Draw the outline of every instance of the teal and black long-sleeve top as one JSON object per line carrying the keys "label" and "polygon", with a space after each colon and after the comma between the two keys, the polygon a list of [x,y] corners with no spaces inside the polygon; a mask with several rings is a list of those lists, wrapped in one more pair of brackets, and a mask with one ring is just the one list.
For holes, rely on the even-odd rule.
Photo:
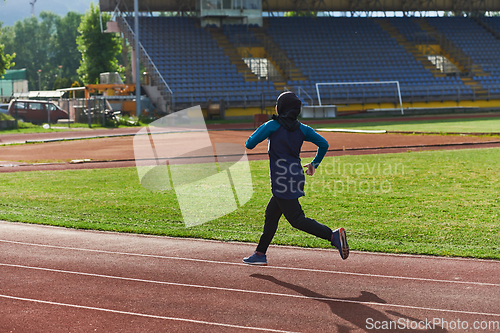
{"label": "teal and black long-sleeve top", "polygon": [[304,186],[305,180],[303,168],[301,164],[300,153],[303,142],[306,141],[314,143],[318,148],[316,155],[311,163],[316,169],[323,159],[329,147],[328,142],[320,135],[310,127],[301,123],[299,129],[292,131],[287,130],[275,120],[271,120],[262,125],[246,140],[245,148],[252,149],[263,140],[268,139],[268,151],[270,162],[270,169],[271,187],[273,195],[282,199],[295,199],[304,195]]}

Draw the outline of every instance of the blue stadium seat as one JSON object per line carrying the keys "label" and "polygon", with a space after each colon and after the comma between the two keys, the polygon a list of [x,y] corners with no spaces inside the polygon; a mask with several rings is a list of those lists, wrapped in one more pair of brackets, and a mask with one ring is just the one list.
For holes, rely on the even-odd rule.
{"label": "blue stadium seat", "polygon": [[[472,94],[472,89],[464,85],[459,77],[449,77],[437,78],[373,19],[364,17],[269,17],[266,32],[302,73],[308,76],[307,80],[287,80],[286,85],[290,88],[300,86],[314,96],[317,82],[346,82],[399,80],[404,96],[431,93],[437,96],[459,94]],[[231,101],[259,101],[261,92],[269,102],[276,97],[277,91],[272,82],[246,82],[242,75],[206,29],[200,28],[193,19],[185,17],[140,17],[141,41],[161,73],[175,93],[184,92],[189,95],[177,99],[185,102],[194,98],[199,102],[210,97],[227,99]],[[489,75],[474,78],[493,93],[497,91],[500,83],[500,41],[474,20],[466,17],[439,18],[424,19],[473,59]],[[432,42],[432,37],[417,24],[414,17],[385,18],[394,27],[409,41],[415,43]],[[260,41],[247,25],[227,25],[222,27],[223,32],[234,45],[260,45]],[[337,90],[334,95],[363,98],[367,97],[390,96],[394,94],[393,86],[372,86],[346,88],[342,91]],[[483,17],[478,19],[500,34],[500,17]]]}

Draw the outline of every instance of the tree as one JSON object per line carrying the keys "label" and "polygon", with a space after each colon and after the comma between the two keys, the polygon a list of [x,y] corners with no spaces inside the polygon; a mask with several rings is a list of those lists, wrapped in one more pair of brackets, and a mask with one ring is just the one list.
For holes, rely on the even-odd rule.
{"label": "tree", "polygon": [[65,17],[56,19],[55,23],[56,27],[55,41],[55,54],[53,59],[51,62],[53,67],[58,68],[58,78],[66,80],[63,81],[70,84],[78,79],[78,75],[77,70],[80,64],[81,55],[78,49],[76,41],[79,34],[78,32],[78,28],[81,22],[81,14],[73,12],[68,12]]}
{"label": "tree", "polygon": [[82,15],[74,12],[68,12],[63,18],[53,12],[40,12],[40,18],[32,17],[19,21],[12,27],[1,28],[0,43],[5,45],[4,52],[10,54],[17,53],[15,69],[26,68],[27,72],[30,90],[51,89],[62,84],[70,84],[78,79],[77,69],[80,65],[81,55],[77,47],[76,40]]}
{"label": "tree", "polygon": [[[12,61],[16,55],[15,54],[15,53],[11,55],[7,54],[4,53],[4,45],[0,43],[0,78],[4,73],[5,75],[5,70],[6,70],[15,65]],[[2,24],[0,21],[0,36],[2,32]]]}
{"label": "tree", "polygon": [[51,63],[54,53],[55,48],[54,43],[54,37],[56,29],[55,22],[59,15],[49,12],[43,12],[40,14],[41,22],[35,17],[26,18],[22,21],[17,21],[13,28],[4,30],[6,37],[3,41],[5,45],[6,52],[16,53],[16,61],[15,68],[26,68],[29,85],[30,90],[47,89],[51,88],[56,77],[57,69]]}
{"label": "tree", "polygon": [[12,60],[15,56],[15,54],[11,55],[7,54],[4,54],[3,49],[4,49],[4,45],[0,44],[0,77],[2,77],[5,73],[5,71],[15,64],[11,62],[13,61]]}
{"label": "tree", "polygon": [[[79,28],[79,35],[77,39],[78,50],[83,54],[80,66],[77,71],[82,81],[86,84],[98,83],[100,73],[107,72],[115,72],[119,69],[117,58],[121,51],[121,42],[118,34],[106,33],[101,33],[99,13],[98,7],[92,3],[90,9],[82,18]],[[106,22],[110,20],[111,16],[102,12],[102,22]]]}
{"label": "tree", "polygon": [[291,12],[285,12],[284,15],[286,17],[316,17],[318,13],[318,12],[309,11],[305,11],[293,12],[289,11]]}
{"label": "tree", "polygon": [[69,12],[63,19],[55,13],[43,11],[40,15],[40,19],[32,17],[19,21],[12,27],[3,27],[0,42],[5,45],[5,53],[17,53],[15,69],[26,68],[30,90],[51,89],[58,77],[68,78],[71,83],[78,78],[77,69],[80,63],[81,56],[77,48],[76,41],[81,14]]}
{"label": "tree", "polygon": [[72,81],[70,78],[65,78],[61,76],[58,76],[55,80],[52,89],[54,90],[71,87]]}
{"label": "tree", "polygon": [[132,60],[129,51],[129,46],[125,37],[121,37],[122,45],[122,50],[121,55],[122,53],[121,65],[123,65],[124,71],[125,80],[124,81],[129,84],[133,83],[131,69],[131,62]]}

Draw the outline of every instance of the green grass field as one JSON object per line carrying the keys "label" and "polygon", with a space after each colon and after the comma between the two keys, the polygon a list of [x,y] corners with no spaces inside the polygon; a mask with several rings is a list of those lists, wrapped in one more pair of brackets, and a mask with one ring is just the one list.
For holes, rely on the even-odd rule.
{"label": "green grass field", "polygon": [[[306,214],[333,228],[344,226],[348,232],[350,248],[357,250],[472,257],[500,259],[500,149],[411,152],[399,154],[329,157],[325,159],[314,177],[307,177],[306,197],[301,199]],[[200,226],[188,228],[184,226],[174,191],[155,193],[143,188],[139,183],[135,168],[1,173],[0,192],[0,220],[48,224],[67,227],[187,237],[197,237],[230,241],[258,242],[262,227],[265,206],[270,196],[267,160],[251,162],[254,191],[251,201],[232,213]],[[294,229],[283,219],[273,243],[309,247],[329,247],[328,243]]]}
{"label": "green grass field", "polygon": [[459,133],[500,133],[500,118],[490,118],[486,119],[482,118],[456,119],[419,120],[410,118],[403,121],[378,121],[354,122],[318,125],[318,124],[310,125],[314,128],[330,128],[368,130],[377,130],[418,132]]}

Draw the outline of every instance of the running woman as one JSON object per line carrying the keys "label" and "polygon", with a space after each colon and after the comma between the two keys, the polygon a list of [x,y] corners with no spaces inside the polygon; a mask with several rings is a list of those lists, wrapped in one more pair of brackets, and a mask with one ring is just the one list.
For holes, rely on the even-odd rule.
{"label": "running woman", "polygon": [[[349,249],[344,228],[339,228],[333,231],[328,227],[310,218],[306,218],[298,199],[304,195],[304,188],[305,179],[303,167],[307,175],[312,176],[324,157],[329,147],[328,142],[310,127],[299,122],[297,118],[301,111],[301,100],[292,92],[284,92],[277,98],[276,107],[277,115],[273,115],[273,119],[260,126],[246,141],[245,148],[252,149],[263,140],[268,139],[268,152],[270,163],[270,174],[272,195],[265,211],[265,219],[263,231],[258,245],[254,254],[243,259],[244,263],[255,265],[267,265],[266,252],[277,230],[279,219],[283,215],[293,227],[328,241],[339,250],[341,258],[345,260],[349,254]],[[316,155],[311,163],[301,166],[300,151],[304,141],[312,142],[318,147]]]}

